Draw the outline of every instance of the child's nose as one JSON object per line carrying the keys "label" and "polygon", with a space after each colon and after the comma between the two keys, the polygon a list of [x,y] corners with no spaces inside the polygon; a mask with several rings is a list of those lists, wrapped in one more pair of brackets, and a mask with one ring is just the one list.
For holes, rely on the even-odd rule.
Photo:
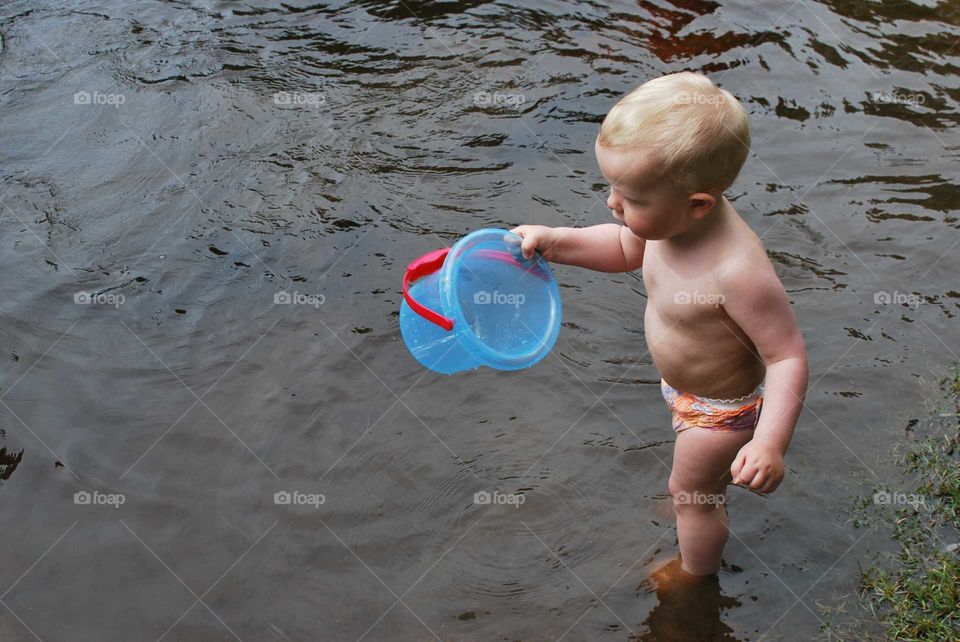
{"label": "child's nose", "polygon": [[618,211],[620,207],[620,203],[619,199],[613,191],[612,189],[607,200],[607,205],[611,210]]}

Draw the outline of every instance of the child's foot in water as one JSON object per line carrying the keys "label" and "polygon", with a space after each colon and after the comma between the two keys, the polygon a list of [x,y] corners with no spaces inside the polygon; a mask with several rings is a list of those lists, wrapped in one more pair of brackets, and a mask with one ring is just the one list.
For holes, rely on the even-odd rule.
{"label": "child's foot in water", "polygon": [[649,631],[630,639],[636,642],[656,640],[660,642],[688,640],[733,641],[732,630],[721,621],[721,610],[741,606],[736,599],[721,595],[718,574],[703,576],[691,575],[682,569],[680,559],[675,559],[655,571],[642,585],[649,591],[657,594],[658,602],[644,622]]}
{"label": "child's foot in water", "polygon": [[689,573],[682,568],[682,559],[678,558],[666,564],[652,574],[651,579],[658,593],[662,590],[680,589],[686,587],[692,587],[702,585],[706,583],[718,583],[718,577],[716,573],[703,576],[694,575]]}

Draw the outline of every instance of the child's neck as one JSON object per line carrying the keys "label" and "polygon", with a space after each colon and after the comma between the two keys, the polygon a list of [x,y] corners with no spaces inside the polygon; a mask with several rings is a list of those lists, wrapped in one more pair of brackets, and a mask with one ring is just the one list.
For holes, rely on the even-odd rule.
{"label": "child's neck", "polygon": [[679,250],[689,249],[708,237],[728,219],[730,212],[730,205],[722,194],[708,215],[696,222],[687,230],[677,235],[672,236],[663,240],[667,245]]}

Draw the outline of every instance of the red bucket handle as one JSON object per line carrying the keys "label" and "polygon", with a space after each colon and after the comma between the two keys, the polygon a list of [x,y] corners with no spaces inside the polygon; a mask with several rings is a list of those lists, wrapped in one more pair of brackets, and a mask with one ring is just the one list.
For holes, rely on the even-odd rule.
{"label": "red bucket handle", "polygon": [[410,283],[437,270],[442,266],[450,248],[442,248],[430,252],[419,257],[409,264],[405,272],[402,285],[404,298],[412,310],[421,316],[448,331],[452,330],[454,323],[452,319],[444,316],[416,301],[409,292]]}

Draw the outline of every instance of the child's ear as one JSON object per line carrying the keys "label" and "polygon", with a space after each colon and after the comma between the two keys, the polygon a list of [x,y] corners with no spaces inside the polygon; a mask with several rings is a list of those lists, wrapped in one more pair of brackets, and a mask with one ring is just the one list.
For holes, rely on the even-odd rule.
{"label": "child's ear", "polygon": [[705,192],[700,192],[689,195],[688,199],[690,216],[695,220],[700,220],[707,216],[712,210],[715,205],[717,200],[715,196]]}

